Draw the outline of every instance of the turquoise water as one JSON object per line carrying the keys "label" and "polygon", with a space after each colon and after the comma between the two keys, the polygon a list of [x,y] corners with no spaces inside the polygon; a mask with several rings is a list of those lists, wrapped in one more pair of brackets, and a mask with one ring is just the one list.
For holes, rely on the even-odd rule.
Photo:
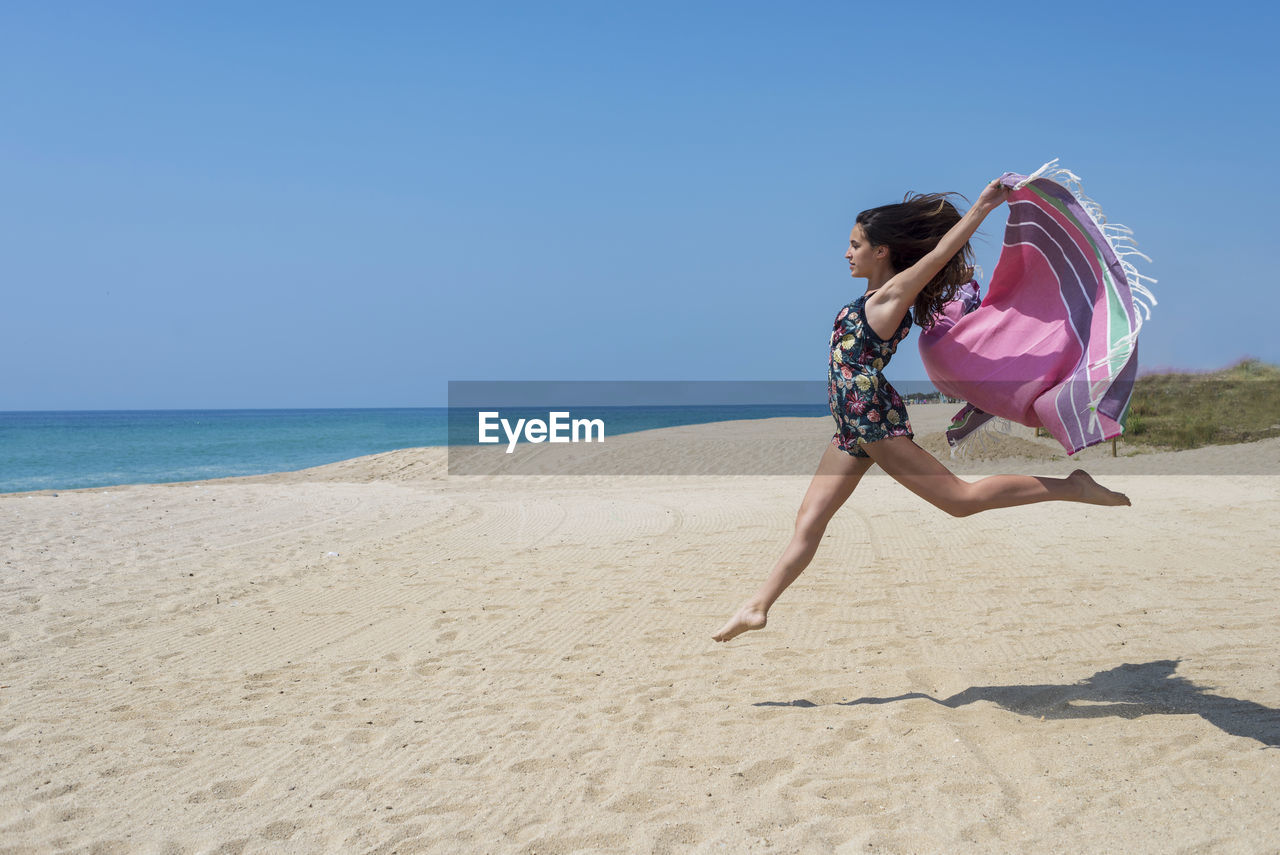
{"label": "turquoise water", "polygon": [[[136,483],[160,483],[289,471],[402,448],[449,444],[449,408],[421,409],[371,409],[31,412],[0,412],[0,493],[54,489],[74,489]],[[827,412],[825,403],[812,405],[633,407],[598,408],[592,413],[604,415],[610,435],[669,426],[777,416],[824,416]],[[475,443],[475,417],[454,409],[454,443]]]}
{"label": "turquoise water", "polygon": [[0,492],[96,487],[132,483],[160,483],[294,470],[393,449],[446,444],[447,409],[432,409],[23,412],[0,413]]}

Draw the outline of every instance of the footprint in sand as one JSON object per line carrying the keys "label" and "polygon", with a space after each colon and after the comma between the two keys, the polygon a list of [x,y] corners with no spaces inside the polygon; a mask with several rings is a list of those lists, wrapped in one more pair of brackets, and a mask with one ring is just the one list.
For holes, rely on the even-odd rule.
{"label": "footprint in sand", "polygon": [[649,813],[670,803],[669,799],[655,796],[652,792],[638,791],[620,796],[605,805],[608,810],[626,813]]}
{"label": "footprint in sand", "polygon": [[241,797],[253,786],[257,779],[251,778],[245,778],[216,782],[211,788],[194,793],[186,800],[190,803],[201,803],[207,801],[211,798],[222,800]]}
{"label": "footprint in sand", "polygon": [[260,830],[259,834],[266,839],[276,841],[287,840],[298,830],[298,823],[291,821],[278,821],[269,824]]}
{"label": "footprint in sand", "polygon": [[731,777],[751,786],[758,786],[794,768],[794,761],[784,758],[769,760],[763,760],[753,764],[742,771],[733,773]]}
{"label": "footprint in sand", "polygon": [[33,801],[49,801],[75,792],[81,786],[80,783],[72,783],[53,788],[46,790],[40,790],[30,797]]}
{"label": "footprint in sand", "polygon": [[669,851],[677,847],[681,848],[696,845],[702,842],[706,836],[704,828],[687,823],[665,826],[657,835],[654,846],[654,852]]}

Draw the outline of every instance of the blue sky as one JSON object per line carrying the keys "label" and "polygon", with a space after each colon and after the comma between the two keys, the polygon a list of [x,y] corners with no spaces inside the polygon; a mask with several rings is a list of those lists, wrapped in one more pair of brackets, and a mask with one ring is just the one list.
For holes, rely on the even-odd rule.
{"label": "blue sky", "polygon": [[[914,191],[956,190],[971,197],[1003,170],[1029,171],[1056,155],[1113,220],[1134,228],[1160,303],[1140,342],[1143,367],[1216,368],[1247,355],[1280,362],[1273,326],[1277,51],[1271,42],[1279,14],[1263,4],[1127,4],[857,3],[10,3],[0,6],[0,285],[4,298],[0,409],[443,406],[447,380],[821,380],[831,317],[865,285],[848,278],[842,254],[855,213]],[[923,378],[912,337],[887,372],[893,380]],[[992,269],[1003,225],[993,216],[977,246],[983,267]]]}

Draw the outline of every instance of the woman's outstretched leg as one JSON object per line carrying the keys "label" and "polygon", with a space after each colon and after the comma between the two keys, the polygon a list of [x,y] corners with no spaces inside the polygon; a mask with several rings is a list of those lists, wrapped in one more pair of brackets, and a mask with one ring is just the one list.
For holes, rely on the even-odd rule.
{"label": "woman's outstretched leg", "polygon": [[829,521],[852,493],[862,477],[874,463],[871,459],[855,457],[830,444],[825,451],[797,514],[793,536],[769,575],[757,591],[713,637],[717,641],[727,641],[744,632],[764,627],[769,609],[781,594],[806,568],[814,556]]}
{"label": "woman's outstretched leg", "polygon": [[1019,475],[998,475],[967,482],[954,475],[939,461],[907,437],[893,437],[863,446],[879,466],[894,479],[925,500],[954,516],[966,516],[986,510],[1049,501],[1067,501],[1116,506],[1131,504],[1127,496],[1100,486],[1084,470],[1076,470],[1064,479]]}

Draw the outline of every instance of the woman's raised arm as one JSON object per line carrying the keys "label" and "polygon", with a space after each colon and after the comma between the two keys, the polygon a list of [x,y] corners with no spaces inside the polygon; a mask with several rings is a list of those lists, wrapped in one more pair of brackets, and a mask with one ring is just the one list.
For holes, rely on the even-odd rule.
{"label": "woman's raised arm", "polygon": [[892,315],[900,319],[913,304],[920,293],[956,253],[962,249],[989,213],[1008,199],[1011,189],[995,179],[985,187],[975,203],[941,239],[935,247],[914,264],[904,270],[899,271],[869,297],[867,305],[880,307],[878,314]]}

